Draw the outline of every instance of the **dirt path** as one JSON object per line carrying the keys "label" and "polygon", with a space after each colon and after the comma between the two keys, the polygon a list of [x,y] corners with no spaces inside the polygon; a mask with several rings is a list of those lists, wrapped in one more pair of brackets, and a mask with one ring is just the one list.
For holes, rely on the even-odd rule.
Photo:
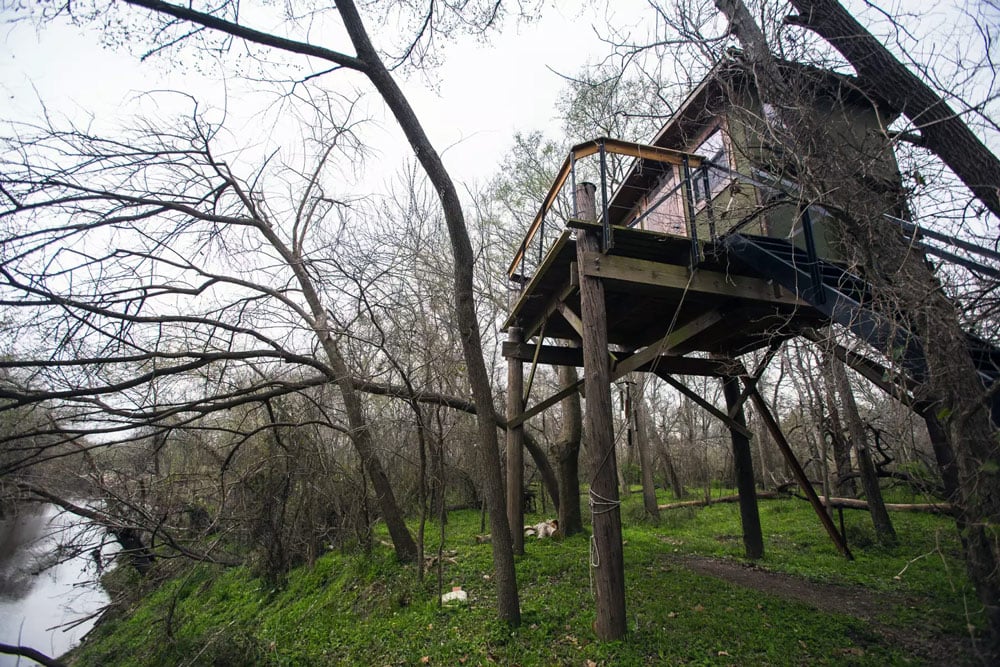
{"label": "dirt path", "polygon": [[883,636],[888,644],[898,645],[911,654],[933,665],[972,665],[983,664],[977,659],[972,640],[937,633],[933,627],[892,627],[880,622],[879,617],[891,607],[901,605],[912,606],[921,604],[919,600],[889,593],[877,593],[860,587],[817,583],[798,576],[768,571],[755,566],[735,561],[687,555],[683,556],[669,556],[673,561],[695,573],[720,579],[742,587],[749,588],[790,600],[807,604],[825,612],[848,615],[865,620],[875,632]]}

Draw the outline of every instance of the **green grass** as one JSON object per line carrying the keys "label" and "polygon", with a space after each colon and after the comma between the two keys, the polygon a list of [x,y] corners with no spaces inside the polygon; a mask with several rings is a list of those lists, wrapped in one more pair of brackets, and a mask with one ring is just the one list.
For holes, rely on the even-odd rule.
{"label": "green grass", "polygon": [[[338,665],[585,664],[586,660],[609,665],[682,664],[911,664],[915,657],[884,640],[868,622],[843,614],[824,613],[812,607],[696,574],[684,567],[682,557],[696,555],[739,560],[743,552],[736,504],[667,511],[658,526],[635,519],[639,497],[632,495],[624,506],[628,637],[620,642],[598,642],[591,627],[594,616],[589,574],[589,540],[584,535],[560,540],[527,540],[527,554],[517,562],[523,624],[513,630],[496,621],[490,545],[475,543],[480,518],[476,512],[452,513],[445,548],[455,552],[445,568],[445,591],[458,584],[470,594],[468,607],[438,608],[435,573],[419,582],[415,568],[397,566],[388,547],[380,544],[372,554],[329,552],[313,566],[292,571],[285,589],[272,591],[242,568],[226,570],[201,565],[166,582],[130,611],[104,622],[72,659],[76,665]],[[790,499],[760,502],[767,553],[760,566],[824,582],[862,587],[886,598],[880,623],[902,631],[916,626],[955,636],[967,632],[965,606],[976,608],[961,565],[955,529],[946,518],[894,513],[900,544],[890,549],[874,545],[866,513],[854,511],[845,516],[856,559],[850,563],[838,555],[804,501]]]}

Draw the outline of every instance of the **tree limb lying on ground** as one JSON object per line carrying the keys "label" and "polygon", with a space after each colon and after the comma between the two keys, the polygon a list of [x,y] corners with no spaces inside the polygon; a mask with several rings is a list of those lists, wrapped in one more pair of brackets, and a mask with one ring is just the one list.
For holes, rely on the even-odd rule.
{"label": "tree limb lying on ground", "polygon": [[[950,515],[955,511],[950,503],[912,503],[908,504],[894,503],[886,503],[885,508],[890,511],[921,512]],[[661,510],[667,510],[688,507],[700,507],[718,504],[739,502],[739,495],[733,495],[664,504],[657,506]],[[869,504],[865,501],[851,498],[831,497],[820,496],[821,502],[826,506],[833,508],[860,509],[867,510]],[[755,495],[759,499],[773,499],[783,497],[786,493],[778,491],[760,491]]]}

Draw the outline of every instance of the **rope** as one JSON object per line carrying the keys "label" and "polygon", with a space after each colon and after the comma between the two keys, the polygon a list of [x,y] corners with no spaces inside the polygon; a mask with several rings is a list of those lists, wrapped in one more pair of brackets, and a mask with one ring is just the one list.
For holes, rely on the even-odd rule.
{"label": "rope", "polygon": [[590,567],[588,567],[589,582],[590,590],[592,597],[595,597],[593,572],[596,567],[599,567],[599,558],[595,538],[593,533],[590,538],[589,554],[590,560]]}
{"label": "rope", "polygon": [[[588,502],[592,518],[598,515],[618,510],[621,504],[621,500],[615,500],[606,498],[595,492],[591,489],[588,493]],[[594,588],[593,573],[594,569],[599,568],[601,563],[600,553],[597,546],[596,537],[592,534],[590,539],[589,552],[590,567],[588,569],[590,587],[592,596],[594,593]]]}
{"label": "rope", "polygon": [[685,300],[697,269],[697,267],[690,272],[688,279],[678,303],[673,314],[666,333],[661,339],[658,352],[652,363],[650,371],[655,372],[658,363],[660,359],[660,354],[666,342],[666,338],[672,333],[676,325],[680,312]]}
{"label": "rope", "polygon": [[[595,492],[591,488],[587,494],[592,520],[594,516],[618,510],[622,501],[606,498]],[[590,540],[589,551],[589,581],[592,597],[594,593],[593,571],[601,565],[601,555],[598,548],[595,537],[592,533]],[[678,318],[696,271],[697,266],[690,274],[679,301],[672,316],[666,335],[672,333],[676,325]],[[597,469],[599,472],[606,464],[616,448],[612,447],[606,454]],[[657,357],[653,360],[653,371],[659,359],[659,351]],[[660,347],[661,351],[666,341],[661,339]],[[612,439],[617,444],[617,436]],[[594,476],[596,479],[597,471]]]}
{"label": "rope", "polygon": [[[601,496],[592,490],[589,490],[589,504],[592,516],[613,511],[621,505],[621,501],[605,498]],[[600,507],[603,509],[596,509]]]}

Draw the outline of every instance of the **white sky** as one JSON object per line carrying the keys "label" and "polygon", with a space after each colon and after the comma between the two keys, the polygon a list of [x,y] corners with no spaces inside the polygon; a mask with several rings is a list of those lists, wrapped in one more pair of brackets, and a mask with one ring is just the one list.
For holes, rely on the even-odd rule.
{"label": "white sky", "polygon": [[[540,20],[520,25],[509,23],[486,43],[468,37],[447,45],[444,63],[432,73],[435,91],[419,73],[400,80],[428,134],[457,181],[467,184],[482,183],[494,173],[498,162],[509,147],[514,131],[553,128],[556,101],[564,83],[553,71],[572,74],[604,57],[610,49],[596,36],[594,26],[632,25],[645,32],[653,19],[647,0],[616,0],[612,3],[583,3],[573,0],[553,0],[545,5]],[[187,91],[216,108],[227,107],[234,146],[262,144],[268,139],[291,145],[301,141],[286,117],[274,113],[273,96],[261,96],[235,77],[224,83],[218,67],[169,67],[162,57],[142,62],[123,49],[116,52],[101,47],[97,25],[83,29],[53,25],[38,30],[29,23],[0,26],[0,91],[5,103],[0,118],[37,119],[40,99],[51,110],[78,120],[92,114],[97,128],[112,131],[137,109],[137,93],[155,88]],[[348,186],[363,192],[393,178],[411,155],[395,125],[366,83],[351,75],[337,72],[321,80],[323,87],[345,85],[371,93],[363,111],[375,120],[365,140],[375,148],[364,175]],[[953,60],[957,54],[950,51],[982,40],[976,34],[956,35],[956,31],[969,33],[968,25],[944,19],[966,0],[937,4],[934,19],[915,22],[913,37],[931,61]],[[886,6],[903,11],[927,7],[917,0],[891,0]],[[1000,19],[995,10],[985,9],[982,17],[995,31]],[[332,35],[329,42],[315,38],[314,43],[340,50],[346,46]],[[868,10],[865,19],[874,21],[879,15]]]}
{"label": "white sky", "polygon": [[[545,8],[540,20],[518,25],[512,23],[485,43],[468,37],[446,45],[446,59],[431,75],[434,87],[419,73],[399,80],[430,137],[458,182],[482,182],[490,177],[517,130],[543,129],[553,125],[556,99],[564,84],[554,71],[575,75],[584,64],[601,59],[610,49],[598,39],[593,26],[602,24],[609,13],[621,22],[634,22],[649,9],[644,0],[618,0],[612,9],[581,8],[577,2],[557,2]],[[26,120],[40,117],[40,100],[51,111],[79,121],[94,116],[96,127],[112,130],[138,108],[137,94],[150,89],[183,90],[214,106],[229,108],[227,126],[246,135],[261,134],[252,128],[274,97],[253,96],[232,81],[224,85],[216,68],[204,67],[205,73],[168,67],[161,57],[141,62],[133,54],[101,47],[97,29],[52,24],[39,30],[28,22],[2,26],[3,45],[0,55],[0,94],[5,100],[3,118]],[[369,180],[390,179],[410,154],[408,148],[393,149],[393,144],[401,140],[394,121],[374,98],[364,108],[378,126],[369,138],[376,148],[369,168]],[[349,83],[362,90],[363,83],[347,74],[335,73],[321,80],[328,87]],[[344,45],[313,42],[336,49]]]}

